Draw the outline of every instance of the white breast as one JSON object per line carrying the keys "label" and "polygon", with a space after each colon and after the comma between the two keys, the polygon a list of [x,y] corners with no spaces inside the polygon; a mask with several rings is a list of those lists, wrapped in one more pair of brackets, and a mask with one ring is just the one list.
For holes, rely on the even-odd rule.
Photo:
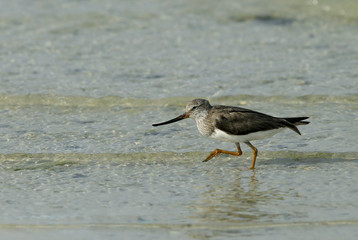
{"label": "white breast", "polygon": [[284,129],[285,128],[278,128],[280,129],[277,129],[262,131],[246,134],[248,135],[234,135],[228,134],[222,130],[216,129],[215,130],[210,136],[210,137],[215,139],[217,140],[229,142],[243,142],[263,139],[271,137]]}

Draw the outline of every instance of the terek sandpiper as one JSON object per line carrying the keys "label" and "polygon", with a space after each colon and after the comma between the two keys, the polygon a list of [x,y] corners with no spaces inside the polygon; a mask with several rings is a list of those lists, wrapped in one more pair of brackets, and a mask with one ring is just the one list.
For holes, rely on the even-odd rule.
{"label": "terek sandpiper", "polygon": [[154,127],[171,123],[182,120],[189,117],[195,120],[198,130],[203,136],[213,138],[221,141],[234,142],[238,150],[237,152],[228,151],[220,149],[216,149],[203,161],[205,162],[222,153],[239,156],[243,153],[240,147],[240,142],[242,142],[249,146],[253,151],[253,157],[250,169],[254,169],[258,150],[249,141],[262,139],[270,137],[274,135],[285,128],[288,128],[301,135],[296,125],[305,125],[309,123],[308,121],[302,121],[309,117],[279,118],[245,108],[220,105],[215,106],[211,106],[208,100],[202,99],[194,99],[186,105],[186,112],[178,117],[162,123],[152,124]]}

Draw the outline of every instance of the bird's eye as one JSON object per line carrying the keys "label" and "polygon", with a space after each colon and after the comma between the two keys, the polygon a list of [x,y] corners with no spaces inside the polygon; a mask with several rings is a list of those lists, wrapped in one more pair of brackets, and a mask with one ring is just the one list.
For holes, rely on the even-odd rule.
{"label": "bird's eye", "polygon": [[197,109],[198,106],[193,106],[191,110],[193,111],[193,110]]}

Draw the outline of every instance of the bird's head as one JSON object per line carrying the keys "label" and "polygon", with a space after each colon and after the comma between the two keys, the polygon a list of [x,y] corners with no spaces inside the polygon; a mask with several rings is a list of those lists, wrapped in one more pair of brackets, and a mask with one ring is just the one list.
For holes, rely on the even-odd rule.
{"label": "bird's head", "polygon": [[186,112],[183,114],[175,118],[162,123],[152,124],[152,126],[157,126],[164,125],[179,121],[189,117],[194,119],[198,119],[207,115],[208,110],[212,107],[208,101],[204,99],[194,99],[186,105]]}

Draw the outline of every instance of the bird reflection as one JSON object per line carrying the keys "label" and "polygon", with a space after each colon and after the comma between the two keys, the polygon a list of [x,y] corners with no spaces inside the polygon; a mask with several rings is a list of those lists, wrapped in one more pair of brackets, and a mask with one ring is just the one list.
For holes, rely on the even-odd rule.
{"label": "bird reflection", "polygon": [[[222,179],[223,177],[222,173],[216,176],[221,179],[212,179],[211,184],[207,185],[207,190],[202,192],[198,201],[192,205],[194,214],[192,217],[201,222],[206,222],[223,223],[227,222],[234,223],[255,221],[262,220],[272,220],[277,214],[267,212],[261,207],[267,205],[269,201],[274,201],[278,199],[282,199],[282,194],[276,189],[265,189],[261,187],[254,170],[250,177],[244,176],[246,177],[241,176],[241,172],[236,171],[231,181],[227,181],[228,176],[224,176],[225,180]],[[215,185],[211,185],[215,182]]]}

